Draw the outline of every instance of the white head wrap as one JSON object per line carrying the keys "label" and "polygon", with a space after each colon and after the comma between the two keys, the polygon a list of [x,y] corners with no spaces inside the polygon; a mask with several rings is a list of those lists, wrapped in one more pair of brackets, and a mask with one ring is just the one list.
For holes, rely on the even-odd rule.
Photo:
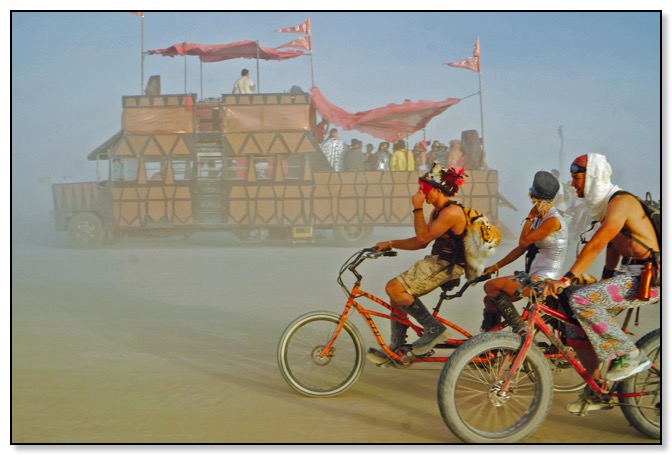
{"label": "white head wrap", "polygon": [[587,156],[587,169],[585,178],[584,193],[584,199],[586,202],[589,213],[593,219],[601,222],[605,216],[608,203],[611,196],[621,188],[611,183],[610,178],[612,173],[612,169],[605,156],[590,152]]}

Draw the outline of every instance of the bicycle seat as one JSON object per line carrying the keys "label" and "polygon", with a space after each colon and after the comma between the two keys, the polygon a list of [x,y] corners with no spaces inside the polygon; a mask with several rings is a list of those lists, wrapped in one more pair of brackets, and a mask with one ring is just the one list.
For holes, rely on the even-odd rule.
{"label": "bicycle seat", "polygon": [[458,286],[459,286],[460,282],[460,278],[455,278],[457,279],[449,280],[440,285],[441,289],[444,291],[449,291],[453,289]]}

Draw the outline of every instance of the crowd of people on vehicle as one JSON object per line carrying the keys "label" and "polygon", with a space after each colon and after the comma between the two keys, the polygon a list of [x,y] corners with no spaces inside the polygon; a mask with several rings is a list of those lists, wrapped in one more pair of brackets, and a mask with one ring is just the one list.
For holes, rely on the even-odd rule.
{"label": "crowd of people on vehicle", "polygon": [[323,141],[320,141],[322,151],[335,172],[388,171],[428,171],[434,162],[438,162],[443,167],[457,169],[468,168],[461,140],[451,140],[448,146],[438,140],[430,141],[423,140],[416,143],[412,148],[402,138],[393,143],[385,141],[378,144],[377,148],[371,143],[363,144],[361,140],[353,138],[349,145],[339,137],[339,131],[335,128],[331,128]]}

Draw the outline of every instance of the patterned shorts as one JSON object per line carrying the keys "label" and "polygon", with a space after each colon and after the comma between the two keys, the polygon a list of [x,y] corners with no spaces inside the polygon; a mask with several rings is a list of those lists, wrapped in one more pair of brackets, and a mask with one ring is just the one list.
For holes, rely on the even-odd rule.
{"label": "patterned shorts", "polygon": [[408,293],[416,297],[422,296],[432,291],[447,281],[461,277],[464,273],[464,269],[460,266],[455,264],[450,271],[450,262],[439,259],[438,255],[428,255],[423,259],[418,261],[407,270],[397,277]]}
{"label": "patterned shorts", "polygon": [[626,309],[660,302],[660,288],[651,287],[650,300],[646,301],[636,299],[636,294],[639,284],[639,275],[619,274],[611,278],[578,289],[572,293],[569,299],[569,303],[574,314],[582,327],[566,324],[566,331],[570,345],[578,347],[585,346],[587,339],[596,352],[600,361],[608,361],[627,353],[636,347],[628,335],[623,332],[614,317]]}

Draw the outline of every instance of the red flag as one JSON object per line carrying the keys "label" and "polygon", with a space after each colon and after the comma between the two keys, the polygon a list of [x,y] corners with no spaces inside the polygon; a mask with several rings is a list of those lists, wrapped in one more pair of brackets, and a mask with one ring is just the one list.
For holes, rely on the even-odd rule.
{"label": "red flag", "polygon": [[144,12],[131,12],[131,14],[138,15],[144,18]]}
{"label": "red flag", "polygon": [[292,27],[283,28],[276,30],[276,32],[287,33],[299,33],[311,35],[310,24],[310,16],[302,24]]}
{"label": "red flag", "polygon": [[275,49],[288,48],[303,49],[308,51],[312,50],[311,37],[307,35],[306,37],[302,37],[277,47]]}
{"label": "red flag", "polygon": [[478,36],[474,46],[473,55],[462,61],[456,62],[446,62],[445,64],[452,67],[468,69],[480,73],[480,39]]}

